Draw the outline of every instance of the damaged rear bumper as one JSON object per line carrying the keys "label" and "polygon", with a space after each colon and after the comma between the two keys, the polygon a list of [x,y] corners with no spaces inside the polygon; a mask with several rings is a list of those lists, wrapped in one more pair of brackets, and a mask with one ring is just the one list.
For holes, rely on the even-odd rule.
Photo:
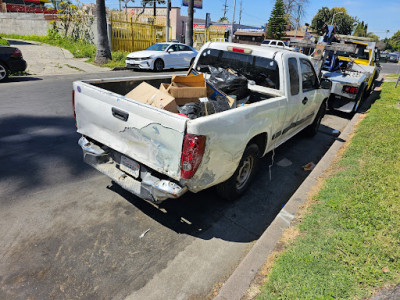
{"label": "damaged rear bumper", "polygon": [[165,179],[161,179],[152,175],[153,171],[140,164],[140,170],[138,178],[135,178],[129,174],[120,169],[121,155],[120,153],[105,146],[101,147],[84,137],[81,137],[78,143],[82,147],[85,162],[112,179],[112,180],[123,188],[143,199],[157,203],[170,198],[177,198],[181,196],[187,191],[187,187],[183,187],[172,181]]}

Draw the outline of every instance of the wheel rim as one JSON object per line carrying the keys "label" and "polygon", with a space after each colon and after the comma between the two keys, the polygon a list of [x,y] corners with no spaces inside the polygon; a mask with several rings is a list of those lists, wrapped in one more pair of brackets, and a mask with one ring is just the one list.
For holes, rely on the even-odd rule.
{"label": "wheel rim", "polygon": [[5,78],[7,73],[6,72],[5,66],[4,68],[1,64],[0,66],[0,80],[1,80]]}
{"label": "wheel rim", "polygon": [[237,189],[241,189],[245,186],[249,179],[254,165],[254,157],[252,156],[248,156],[243,162],[243,163],[240,169],[239,170],[238,175],[236,179],[236,187]]}

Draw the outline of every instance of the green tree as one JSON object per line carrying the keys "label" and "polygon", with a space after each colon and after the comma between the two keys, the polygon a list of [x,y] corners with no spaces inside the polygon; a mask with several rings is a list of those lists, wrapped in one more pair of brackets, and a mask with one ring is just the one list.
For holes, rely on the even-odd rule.
{"label": "green tree", "polygon": [[228,23],[229,21],[227,17],[222,17],[217,21],[220,23]]}
{"label": "green tree", "polygon": [[370,33],[367,34],[367,38],[368,37],[372,39],[373,39],[374,42],[379,42],[380,40],[379,36],[375,35],[375,34],[370,32]]}
{"label": "green tree", "polygon": [[335,7],[331,9],[327,7],[322,7],[317,13],[314,17],[311,24],[312,29],[321,33],[324,24],[331,24],[333,19],[333,23],[337,25],[337,34],[343,34],[348,35],[352,33],[353,29],[353,25],[356,20],[357,19],[349,15],[344,7]]}
{"label": "green tree", "polygon": [[353,34],[354,36],[365,37],[368,35],[367,28],[368,30],[368,24],[364,24],[364,21],[358,23],[356,28]]}
{"label": "green tree", "polygon": [[285,7],[283,1],[284,0],[276,0],[275,4],[270,16],[267,29],[267,35],[271,38],[275,38],[280,39],[284,34],[285,33],[287,24],[288,24],[287,19],[285,15]]}
{"label": "green tree", "polygon": [[400,51],[400,30],[398,30],[388,41],[388,47],[390,50],[399,51]]}

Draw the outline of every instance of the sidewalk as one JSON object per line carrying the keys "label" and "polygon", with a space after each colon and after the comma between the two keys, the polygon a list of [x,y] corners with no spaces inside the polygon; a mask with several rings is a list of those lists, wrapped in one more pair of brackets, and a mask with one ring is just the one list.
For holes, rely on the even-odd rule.
{"label": "sidewalk", "polygon": [[12,39],[6,39],[9,41],[10,45],[18,48],[22,51],[23,57],[27,62],[28,66],[26,72],[32,75],[41,76],[62,75],[66,74],[89,73],[97,73],[110,71],[109,68],[100,67],[86,62],[87,58],[73,58],[73,55],[69,51],[59,47],[38,43],[40,42],[18,40]]}

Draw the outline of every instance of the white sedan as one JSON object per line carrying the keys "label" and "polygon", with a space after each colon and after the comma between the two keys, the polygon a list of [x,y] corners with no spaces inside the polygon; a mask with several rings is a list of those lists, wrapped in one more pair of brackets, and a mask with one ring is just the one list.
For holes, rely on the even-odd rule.
{"label": "white sedan", "polygon": [[162,71],[163,69],[174,68],[189,68],[197,54],[197,51],[191,47],[181,43],[157,43],[142,51],[133,52],[128,55],[126,59],[126,68],[135,69],[152,69],[156,71]]}

